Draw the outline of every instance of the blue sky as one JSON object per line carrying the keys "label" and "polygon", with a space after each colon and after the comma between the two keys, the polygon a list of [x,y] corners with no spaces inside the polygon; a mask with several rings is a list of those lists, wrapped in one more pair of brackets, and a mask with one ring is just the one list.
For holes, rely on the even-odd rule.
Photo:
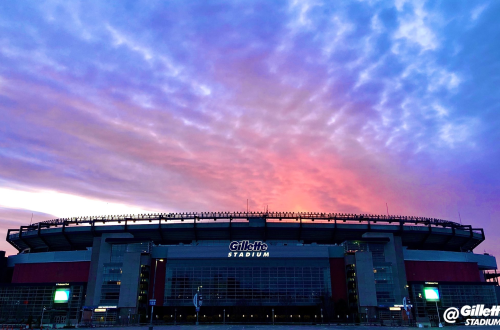
{"label": "blue sky", "polygon": [[[27,224],[34,212],[34,222],[66,216],[154,211],[232,211],[245,209],[247,197],[253,209],[337,212],[385,214],[387,202],[391,214],[426,216],[458,221],[484,228],[488,240],[477,249],[499,254],[497,225],[500,215],[499,134],[500,24],[500,2],[490,1],[324,1],[239,1],[57,2],[17,2],[0,3],[0,231]],[[1,249],[13,250],[4,242]]]}

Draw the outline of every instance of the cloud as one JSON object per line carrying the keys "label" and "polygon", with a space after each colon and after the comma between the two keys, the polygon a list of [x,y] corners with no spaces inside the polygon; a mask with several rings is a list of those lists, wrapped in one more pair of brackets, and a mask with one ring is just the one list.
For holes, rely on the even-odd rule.
{"label": "cloud", "polygon": [[473,9],[471,15],[471,19],[472,21],[476,21],[487,7],[488,7],[488,4],[485,4],[478,6]]}
{"label": "cloud", "polygon": [[[402,39],[410,43],[418,44],[423,51],[430,50],[435,50],[439,45],[438,39],[430,23],[432,17],[424,8],[424,3],[420,1],[416,1],[412,3],[412,10],[408,13],[403,14],[400,20],[400,24],[398,29],[394,35],[395,40]],[[401,5],[398,8],[399,12],[403,9]]]}
{"label": "cloud", "polygon": [[22,209],[25,205],[29,205],[31,210],[35,212],[49,214],[54,214],[56,218],[74,217],[80,215],[91,216],[95,216],[117,214],[135,214],[152,212],[158,210],[148,210],[130,205],[125,205],[117,203],[111,203],[84,197],[52,191],[26,191],[14,189],[0,188],[0,198],[1,202],[0,206],[9,206],[9,208]]}
{"label": "cloud", "polygon": [[[328,211],[333,212],[385,213],[386,201],[394,213],[456,219],[457,203],[464,209],[460,212],[478,226],[491,226],[484,220],[498,214],[495,163],[500,159],[494,142],[498,140],[496,108],[497,28],[492,19],[499,10],[496,4],[481,5],[465,3],[454,7],[412,1],[384,2],[256,2],[250,3],[152,3],[119,7],[103,3],[82,5],[55,2],[25,10],[15,3],[6,5],[2,15],[0,46],[0,192],[9,192],[0,204],[8,208],[21,208],[58,215],[160,211],[244,210],[248,198],[251,209]],[[25,224],[22,216],[14,221]]]}
{"label": "cloud", "polygon": [[443,142],[452,148],[459,146],[461,147],[465,144],[473,143],[473,136],[475,129],[480,124],[475,120],[471,120],[455,123],[448,123],[444,125],[441,129],[440,136]]}

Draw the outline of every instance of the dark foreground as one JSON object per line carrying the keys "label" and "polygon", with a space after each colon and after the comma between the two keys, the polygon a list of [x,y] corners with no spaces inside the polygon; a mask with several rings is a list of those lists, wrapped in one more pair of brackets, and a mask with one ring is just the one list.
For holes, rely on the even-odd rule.
{"label": "dark foreground", "polygon": [[[415,329],[427,329],[429,328],[403,327],[369,326],[357,326],[327,325],[249,325],[201,325],[197,326],[193,325],[166,325],[162,326],[155,326],[154,330],[244,330],[290,330],[351,330],[392,330]],[[500,326],[448,326],[447,329],[452,330],[492,329],[500,329]],[[149,326],[133,326],[129,327],[124,327],[124,329],[131,330],[148,330]],[[114,327],[104,328],[97,328],[103,330],[109,329],[110,330],[115,330],[120,328],[118,327]],[[431,328],[434,329],[441,329],[439,328]]]}

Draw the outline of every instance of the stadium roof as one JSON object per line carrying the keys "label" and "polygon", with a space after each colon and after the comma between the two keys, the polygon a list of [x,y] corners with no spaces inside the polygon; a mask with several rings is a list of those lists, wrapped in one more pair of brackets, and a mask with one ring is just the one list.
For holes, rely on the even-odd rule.
{"label": "stadium roof", "polygon": [[22,226],[18,229],[9,229],[7,233],[7,241],[19,251],[29,249],[33,252],[44,251],[80,250],[92,246],[94,237],[100,236],[104,233],[131,233],[135,238],[168,245],[204,240],[285,240],[300,241],[304,243],[333,244],[351,240],[361,239],[363,234],[369,232],[391,233],[402,238],[403,245],[411,249],[459,251],[470,251],[480,244],[485,238],[483,229],[439,219],[407,216],[391,216],[358,214],[297,212],[193,212],[191,213],[166,213],[131,215],[81,217],[58,219],[41,222],[28,226]]}

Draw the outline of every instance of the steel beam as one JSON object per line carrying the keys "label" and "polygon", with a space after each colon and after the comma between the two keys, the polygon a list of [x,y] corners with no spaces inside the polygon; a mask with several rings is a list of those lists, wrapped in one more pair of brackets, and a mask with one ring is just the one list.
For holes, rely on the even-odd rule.
{"label": "steel beam", "polygon": [[11,240],[10,240],[9,236],[11,235],[11,232],[15,232],[15,231],[19,232],[19,229],[8,229],[7,232],[6,237],[6,241],[16,248],[19,252],[23,250],[19,247],[19,245],[15,243]]}
{"label": "steel beam", "polygon": [[68,236],[65,231],[66,225],[66,221],[63,222],[62,232],[64,237],[68,243],[71,249],[74,249],[74,247]]}
{"label": "steel beam", "polygon": [[92,219],[91,226],[91,232],[93,236],[93,237],[97,237],[97,234],[95,230],[95,220],[96,222],[95,218],[93,221]]}
{"label": "steel beam", "polygon": [[299,226],[298,239],[299,243],[301,241],[302,233],[302,218],[303,217],[299,216],[300,225]]}
{"label": "steel beam", "polygon": [[162,231],[161,225],[161,221],[162,217],[160,214],[159,221],[159,225],[158,229],[162,243],[163,242],[165,241],[164,238]]}
{"label": "steel beam", "polygon": [[23,239],[22,236],[23,228],[29,228],[29,226],[21,226],[20,228],[19,235],[19,239],[31,249],[35,249],[26,241],[28,240]]}
{"label": "steel beam", "polygon": [[41,227],[42,227],[39,222],[37,232],[37,236],[42,240],[45,245],[46,245],[47,249],[50,249],[51,248],[48,242],[43,236],[41,232]]}
{"label": "steel beam", "polygon": [[[469,230],[469,238],[465,244],[463,245],[467,246],[471,244],[477,238],[474,238],[474,234],[472,226],[468,225],[463,227],[467,227]],[[473,246],[466,251],[472,251],[478,244],[482,242],[482,241],[474,245],[471,245]],[[484,232],[481,228],[482,233],[482,237],[484,241]]]}
{"label": "steel beam", "polygon": [[264,227],[264,242],[268,241],[267,240],[267,218],[263,219],[265,220]]}
{"label": "steel beam", "polygon": [[430,223],[429,222],[428,228],[428,232],[425,236],[424,238],[419,245],[419,248],[422,248],[425,244],[427,240],[430,236],[432,233],[432,228]]}
{"label": "steel beam", "polygon": [[195,240],[197,243],[198,239],[197,230],[196,221],[196,217],[193,217],[193,219],[194,223],[193,221],[194,227],[193,226],[194,230],[194,234]]}
{"label": "steel beam", "polygon": [[334,228],[332,236],[332,242],[336,243],[336,239],[337,227],[337,219],[335,215],[334,220]]}
{"label": "steel beam", "polygon": [[455,231],[455,227],[452,227],[452,234],[447,238],[445,240],[443,244],[441,249],[444,250],[448,244],[451,240],[452,239],[456,236]]}

